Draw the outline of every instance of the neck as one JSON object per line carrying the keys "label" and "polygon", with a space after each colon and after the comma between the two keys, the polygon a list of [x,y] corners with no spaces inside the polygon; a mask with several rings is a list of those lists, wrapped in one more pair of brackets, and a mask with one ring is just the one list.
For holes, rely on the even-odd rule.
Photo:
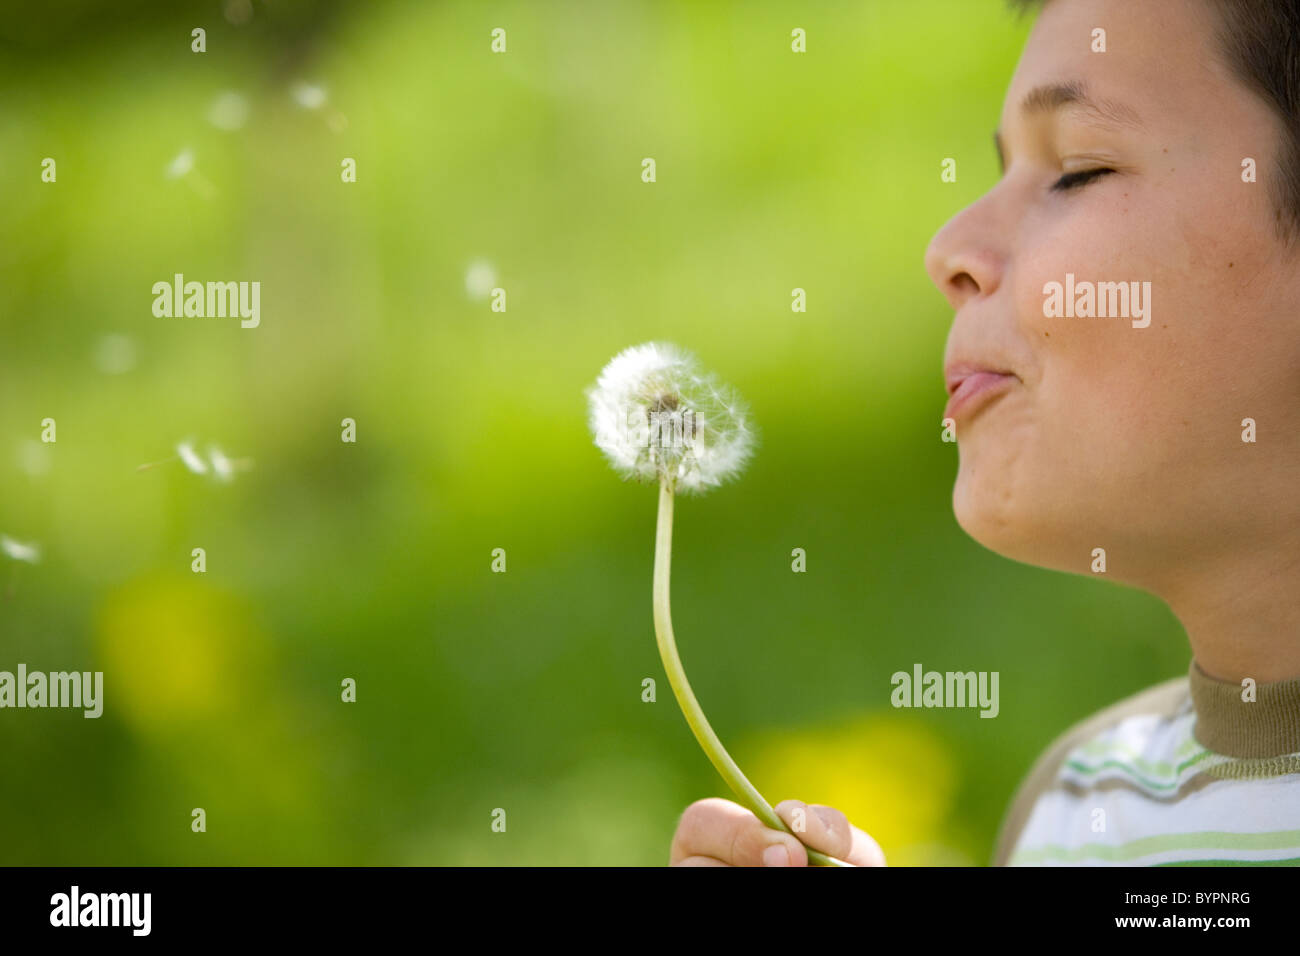
{"label": "neck", "polygon": [[1273,547],[1255,538],[1250,549],[1225,554],[1199,565],[1179,562],[1179,579],[1155,591],[1164,599],[1186,630],[1194,659],[1207,676],[1236,683],[1247,677],[1261,683],[1300,678],[1300,542],[1289,542],[1289,546]]}

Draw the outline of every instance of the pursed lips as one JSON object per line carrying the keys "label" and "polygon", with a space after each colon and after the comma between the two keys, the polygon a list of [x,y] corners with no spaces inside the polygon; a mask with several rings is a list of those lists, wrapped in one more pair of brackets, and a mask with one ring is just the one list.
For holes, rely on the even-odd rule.
{"label": "pursed lips", "polygon": [[948,365],[945,369],[946,386],[950,397],[943,414],[945,418],[955,418],[960,413],[974,411],[977,406],[982,404],[1005,391],[1018,378],[1013,372],[996,369],[979,363],[957,362]]}

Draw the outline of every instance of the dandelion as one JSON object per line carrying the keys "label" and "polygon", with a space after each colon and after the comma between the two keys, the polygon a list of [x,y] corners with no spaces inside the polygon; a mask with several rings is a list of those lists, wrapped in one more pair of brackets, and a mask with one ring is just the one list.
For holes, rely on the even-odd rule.
{"label": "dandelion", "polygon": [[671,491],[700,492],[718,486],[741,471],[751,456],[755,435],[748,422],[748,412],[738,395],[698,369],[692,356],[669,344],[652,343],[625,349],[606,366],[590,394],[590,424],[597,444],[617,471],[629,479],[661,482]]}
{"label": "dandelion", "polygon": [[[587,394],[590,407],[589,422],[596,445],[625,480],[654,481],[660,485],[653,582],[653,617],[659,653],[677,702],[705,754],[738,797],[767,827],[791,832],[731,758],[709,724],[689,684],[677,651],[670,614],[670,578],[673,510],[675,492],[704,492],[737,476],[751,458],[756,437],[745,406],[736,393],[699,369],[693,357],[670,343],[648,343],[626,349],[611,360]],[[817,866],[848,865],[808,847],[808,860]]]}

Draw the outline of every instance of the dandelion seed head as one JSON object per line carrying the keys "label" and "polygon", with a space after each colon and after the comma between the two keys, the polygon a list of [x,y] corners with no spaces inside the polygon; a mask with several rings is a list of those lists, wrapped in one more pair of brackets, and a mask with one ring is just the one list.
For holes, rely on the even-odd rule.
{"label": "dandelion seed head", "polygon": [[22,543],[5,535],[0,535],[0,551],[12,559],[35,565],[40,559],[40,548],[35,544]]}
{"label": "dandelion seed head", "polygon": [[735,392],[699,369],[693,356],[672,344],[648,343],[623,350],[603,369],[595,385],[587,391],[590,407],[589,422],[596,444],[618,473],[631,480],[670,482],[675,491],[704,492],[740,473],[752,455],[755,435],[747,420],[746,406]]}

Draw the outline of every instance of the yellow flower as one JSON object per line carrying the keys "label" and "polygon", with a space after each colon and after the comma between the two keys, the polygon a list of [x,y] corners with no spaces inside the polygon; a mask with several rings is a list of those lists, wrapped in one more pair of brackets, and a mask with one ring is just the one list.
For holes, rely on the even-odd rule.
{"label": "yellow flower", "polygon": [[853,824],[870,834],[880,845],[890,865],[970,862],[953,847],[943,847],[946,822],[953,808],[957,782],[955,760],[942,740],[920,723],[891,714],[874,714],[847,721],[764,735],[742,748],[754,779],[777,800],[794,799],[833,807],[844,812]]}

